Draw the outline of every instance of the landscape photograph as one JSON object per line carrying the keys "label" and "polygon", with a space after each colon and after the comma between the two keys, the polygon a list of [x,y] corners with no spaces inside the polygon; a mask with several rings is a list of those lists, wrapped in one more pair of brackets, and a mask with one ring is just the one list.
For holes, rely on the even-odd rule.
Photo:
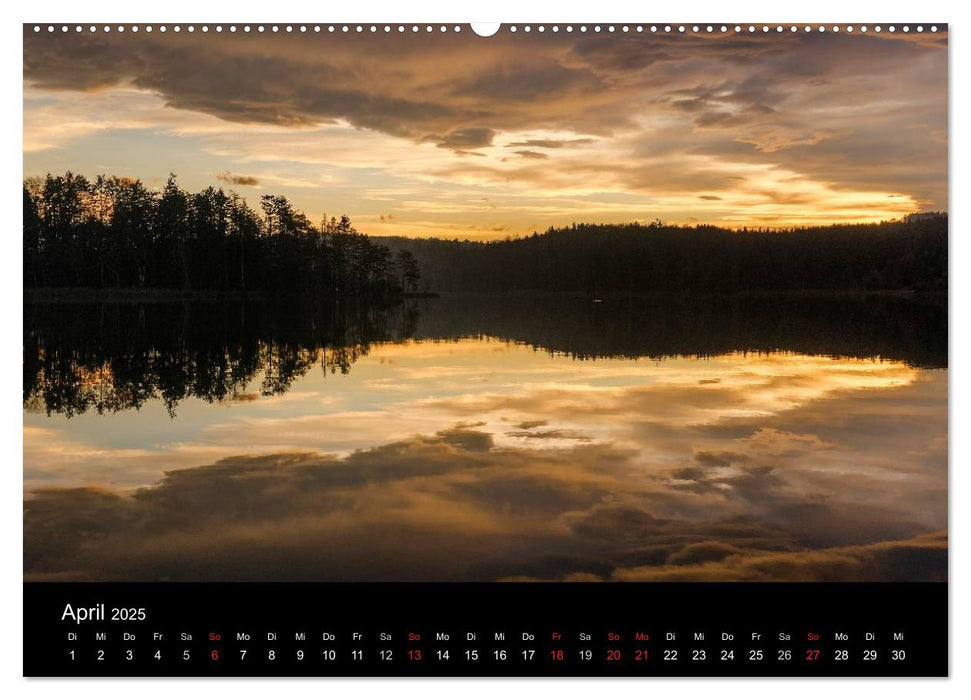
{"label": "landscape photograph", "polygon": [[505,25],[486,38],[467,27],[250,25],[23,27],[23,508],[24,581],[625,582],[947,581],[948,571],[948,39],[945,25],[909,32],[734,28],[679,32],[648,25]]}

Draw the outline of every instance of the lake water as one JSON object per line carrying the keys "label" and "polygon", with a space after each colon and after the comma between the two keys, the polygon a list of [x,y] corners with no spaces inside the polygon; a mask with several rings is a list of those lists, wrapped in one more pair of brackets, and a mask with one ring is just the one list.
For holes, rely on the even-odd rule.
{"label": "lake water", "polygon": [[309,311],[266,304],[31,304],[25,308],[24,384],[25,578],[74,580],[945,580],[947,565],[947,382],[946,309],[939,300],[897,298],[606,299],[510,296],[440,298],[377,311]]}

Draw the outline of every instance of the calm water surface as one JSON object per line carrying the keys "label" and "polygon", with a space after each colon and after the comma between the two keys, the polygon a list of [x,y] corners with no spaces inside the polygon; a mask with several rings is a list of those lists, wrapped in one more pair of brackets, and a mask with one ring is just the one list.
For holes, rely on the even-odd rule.
{"label": "calm water surface", "polygon": [[587,299],[439,299],[381,312],[322,314],[228,305],[34,305],[25,310],[24,365],[25,575],[31,579],[315,580],[934,580],[946,578],[947,400],[946,313],[941,305],[902,300],[704,301],[591,301]]}

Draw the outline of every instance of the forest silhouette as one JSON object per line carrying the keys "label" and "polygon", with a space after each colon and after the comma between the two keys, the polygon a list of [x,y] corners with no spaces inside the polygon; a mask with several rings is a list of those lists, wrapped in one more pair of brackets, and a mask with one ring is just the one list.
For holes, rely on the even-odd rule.
{"label": "forest silhouette", "polygon": [[394,250],[410,252],[418,260],[425,288],[440,292],[457,291],[490,292],[516,290],[603,294],[644,294],[655,293],[704,294],[749,291],[785,292],[813,290],[843,291],[905,290],[912,291],[944,291],[947,287],[948,223],[946,214],[924,212],[898,220],[869,224],[838,224],[816,227],[730,230],[713,226],[675,226],[656,221],[650,224],[578,224],[518,238],[489,242],[391,237],[375,239]]}
{"label": "forest silhouette", "polygon": [[390,250],[357,231],[345,215],[314,225],[283,196],[265,195],[260,198],[261,212],[254,211],[240,195],[212,187],[193,194],[182,190],[172,174],[161,192],[151,191],[139,179],[99,176],[93,180],[71,173],[26,179],[23,190],[23,229],[24,285],[30,287],[150,288],[229,292],[269,292],[332,300],[393,298],[416,288],[420,274],[413,258],[405,251],[393,257]]}
{"label": "forest silhouette", "polygon": [[230,301],[189,303],[49,303],[25,305],[23,402],[26,410],[73,416],[92,411],[102,415],[139,407],[159,399],[173,417],[180,402],[191,396],[211,403],[248,400],[256,396],[284,395],[295,381],[317,366],[327,373],[347,373],[354,362],[368,353],[374,342],[397,342],[414,334],[415,311],[403,307],[366,305],[345,309],[332,305],[309,308],[282,303]]}
{"label": "forest silhouette", "polygon": [[[784,230],[730,230],[707,226],[579,224],[522,238],[486,243],[435,239],[371,238],[355,230],[346,216],[314,225],[283,196],[263,195],[258,213],[239,195],[211,187],[196,193],[184,192],[171,175],[162,191],[153,192],[137,180],[100,176],[93,180],[69,173],[24,182],[24,288],[24,407],[29,410],[72,415],[88,412],[110,413],[161,400],[173,416],[179,403],[191,396],[215,403],[283,393],[312,368],[344,373],[376,343],[490,337],[580,359],[702,357],[734,352],[786,352],[901,360],[918,367],[947,367],[947,215],[922,214],[891,222]],[[442,292],[443,299],[399,302],[420,292]],[[183,298],[177,305],[167,296],[152,297],[157,290],[179,290]]]}
{"label": "forest silhouette", "polygon": [[356,230],[346,216],[312,223],[283,196],[262,195],[258,213],[240,195],[212,187],[193,194],[180,189],[173,174],[161,191],[151,191],[139,179],[99,176],[93,180],[69,172],[24,181],[24,286],[194,290],[202,292],[263,292],[296,295],[316,303],[395,298],[415,292],[505,292],[521,290],[601,294],[780,292],[815,290],[840,291],[902,290],[943,292],[947,287],[948,222],[946,214],[915,214],[900,220],[869,224],[848,224],[792,229],[729,229],[712,226],[672,226],[658,221],[648,224],[577,224],[524,237],[491,242],[368,236]]}
{"label": "forest silhouette", "polygon": [[947,307],[939,295],[757,296],[714,305],[706,298],[617,299],[593,305],[587,297],[527,294],[450,297],[383,306],[302,305],[237,300],[154,303],[28,303],[25,307],[23,404],[28,411],[71,416],[87,413],[109,414],[161,401],[174,417],[181,402],[191,397],[213,403],[285,394],[297,380],[312,371],[345,374],[377,344],[410,341],[440,342],[489,338],[528,345],[540,351],[587,361],[609,358],[661,360],[672,357],[710,357],[735,352],[769,353],[786,352],[837,357],[901,360],[914,367],[943,368],[947,366]]}

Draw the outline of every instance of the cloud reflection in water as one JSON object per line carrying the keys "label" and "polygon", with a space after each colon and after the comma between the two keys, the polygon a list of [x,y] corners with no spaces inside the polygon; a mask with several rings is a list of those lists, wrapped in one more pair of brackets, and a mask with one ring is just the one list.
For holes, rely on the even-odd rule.
{"label": "cloud reflection in water", "polygon": [[[307,375],[289,393],[206,414],[208,421],[189,421],[171,443],[115,449],[109,435],[83,434],[76,422],[56,421],[25,427],[25,461],[34,489],[25,504],[25,571],[28,578],[218,580],[478,580],[511,579],[728,580],[934,580],[946,578],[946,370],[917,370],[901,363],[786,355],[729,355],[705,359],[575,361],[507,343],[468,340],[457,343],[412,343],[381,346],[338,381]],[[108,477],[130,469],[139,477],[111,488]],[[74,455],[71,467],[54,468],[58,455]],[[159,470],[192,463],[206,465],[167,472],[159,479]]]}

